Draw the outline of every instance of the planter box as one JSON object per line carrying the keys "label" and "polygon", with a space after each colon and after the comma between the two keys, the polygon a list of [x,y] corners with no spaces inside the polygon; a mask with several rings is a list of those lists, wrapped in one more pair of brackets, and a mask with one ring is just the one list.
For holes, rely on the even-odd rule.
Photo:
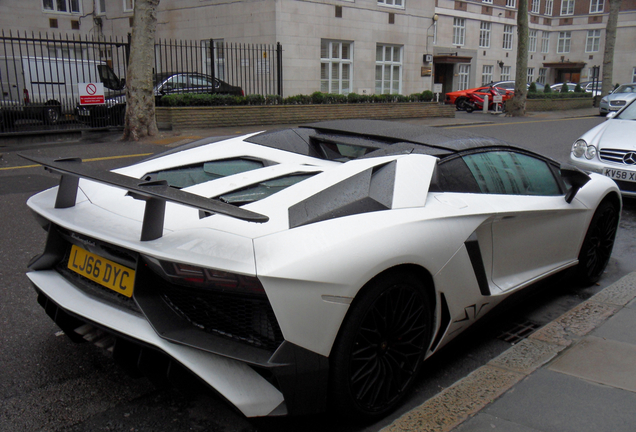
{"label": "planter box", "polygon": [[581,98],[549,99],[527,99],[526,104],[526,111],[530,112],[543,111],[566,110],[574,109],[591,108],[593,107],[593,97]]}
{"label": "planter box", "polygon": [[446,105],[433,102],[423,102],[425,103],[339,104],[307,105],[244,106],[200,107],[157,107],[155,112],[158,126],[163,129],[204,128],[269,124],[297,124],[327,120],[363,118],[368,119],[389,119],[435,117],[455,117],[455,105]]}

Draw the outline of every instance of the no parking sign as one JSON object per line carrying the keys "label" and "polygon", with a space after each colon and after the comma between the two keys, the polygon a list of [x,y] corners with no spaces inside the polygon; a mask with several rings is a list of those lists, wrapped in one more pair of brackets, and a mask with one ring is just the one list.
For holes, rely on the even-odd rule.
{"label": "no parking sign", "polygon": [[103,83],[79,83],[78,86],[80,98],[80,105],[90,105],[103,104],[105,103],[104,90]]}

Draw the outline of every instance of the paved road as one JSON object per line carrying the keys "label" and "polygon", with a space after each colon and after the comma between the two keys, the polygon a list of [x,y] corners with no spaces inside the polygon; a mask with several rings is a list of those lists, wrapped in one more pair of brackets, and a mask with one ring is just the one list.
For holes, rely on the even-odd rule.
{"label": "paved road", "polygon": [[[3,149],[4,156],[0,161],[0,214],[5,226],[0,233],[0,297],[0,418],[0,430],[23,431],[134,431],[169,430],[173,431],[208,430],[233,432],[306,430],[311,431],[376,431],[407,410],[417,405],[506,350],[511,344],[497,338],[503,331],[511,330],[514,324],[545,324],[615,280],[636,268],[636,254],[633,249],[636,205],[630,201],[626,203],[615,252],[607,273],[599,286],[581,290],[560,279],[552,279],[487,321],[479,324],[426,363],[427,373],[403,407],[387,419],[375,424],[352,426],[326,416],[277,419],[246,420],[215,396],[189,389],[179,391],[172,388],[157,387],[146,379],[130,379],[102,352],[90,345],[75,345],[68,341],[35,302],[35,296],[24,275],[27,260],[42,250],[45,234],[34,221],[24,203],[31,194],[56,183],[55,177],[20,160],[13,149]],[[565,161],[571,144],[581,133],[603,120],[597,117],[581,119],[553,119],[549,117],[534,117],[521,120],[473,113],[471,119],[493,121],[493,124],[466,127],[462,129],[503,139],[541,152],[561,161]],[[108,136],[97,136],[94,144],[28,145],[28,151],[38,155],[95,158],[93,165],[108,169],[123,165],[164,149],[164,145],[119,143]],[[175,136],[171,134],[162,144],[188,141],[190,135]]]}

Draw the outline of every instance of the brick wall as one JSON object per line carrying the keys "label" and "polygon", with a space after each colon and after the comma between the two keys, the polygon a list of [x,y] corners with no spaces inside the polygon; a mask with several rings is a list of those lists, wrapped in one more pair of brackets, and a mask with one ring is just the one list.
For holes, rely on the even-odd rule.
{"label": "brick wall", "polygon": [[363,118],[368,119],[383,119],[437,117],[455,117],[455,109],[454,105],[447,105],[431,103],[404,103],[320,105],[243,106],[205,107],[156,107],[156,114],[157,122],[160,128],[170,128],[174,129],[256,125],[267,124],[290,124],[303,123],[327,120]]}

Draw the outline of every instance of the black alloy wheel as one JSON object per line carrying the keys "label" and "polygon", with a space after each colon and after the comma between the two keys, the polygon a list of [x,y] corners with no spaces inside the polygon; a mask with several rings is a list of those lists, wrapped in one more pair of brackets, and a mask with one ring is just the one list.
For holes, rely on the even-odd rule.
{"label": "black alloy wheel", "polygon": [[618,227],[619,217],[618,209],[616,205],[608,201],[604,201],[599,206],[595,212],[587,232],[579,255],[578,276],[581,283],[587,286],[591,285],[599,280],[609,261],[613,247]]}
{"label": "black alloy wheel", "polygon": [[54,125],[58,123],[61,117],[60,107],[55,105],[50,105],[45,107],[43,112],[44,116],[44,122],[49,125]]}
{"label": "black alloy wheel", "polygon": [[336,409],[356,418],[373,418],[382,416],[395,408],[411,387],[422,365],[424,356],[431,339],[432,313],[429,299],[420,282],[411,275],[394,274],[375,281],[355,304],[346,319],[331,356],[331,397]]}

